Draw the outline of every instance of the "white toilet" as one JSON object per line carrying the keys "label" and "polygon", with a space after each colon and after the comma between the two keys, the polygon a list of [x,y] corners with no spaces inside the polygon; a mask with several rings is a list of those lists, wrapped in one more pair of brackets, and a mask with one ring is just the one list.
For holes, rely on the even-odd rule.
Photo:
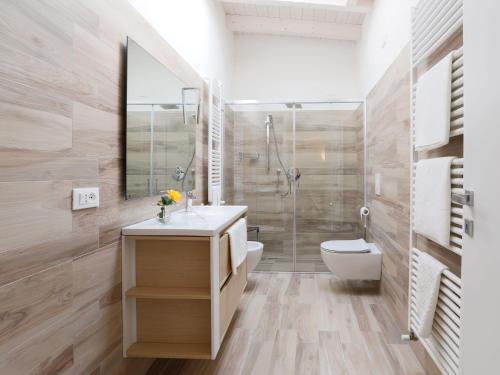
{"label": "white toilet", "polygon": [[372,243],[368,243],[363,239],[355,240],[334,240],[321,243],[321,255],[324,262],[331,272],[336,276],[342,279],[349,280],[380,280],[382,263],[382,255],[379,249]]}
{"label": "white toilet", "polygon": [[255,241],[247,241],[247,272],[252,272],[255,268],[259,262],[262,256],[264,247],[263,243]]}

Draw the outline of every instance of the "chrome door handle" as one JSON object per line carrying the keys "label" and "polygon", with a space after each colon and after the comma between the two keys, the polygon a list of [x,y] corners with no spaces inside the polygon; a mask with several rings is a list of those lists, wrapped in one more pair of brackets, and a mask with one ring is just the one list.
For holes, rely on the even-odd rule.
{"label": "chrome door handle", "polygon": [[473,191],[467,190],[465,190],[464,194],[452,193],[451,198],[452,202],[455,203],[472,207],[474,203],[474,195]]}

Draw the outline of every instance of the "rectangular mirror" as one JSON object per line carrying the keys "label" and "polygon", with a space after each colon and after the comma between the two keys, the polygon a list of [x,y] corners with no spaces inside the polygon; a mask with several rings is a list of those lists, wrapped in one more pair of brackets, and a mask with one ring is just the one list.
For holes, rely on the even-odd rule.
{"label": "rectangular mirror", "polygon": [[200,104],[200,90],[185,83],[129,37],[127,43],[127,81],[126,104],[126,145],[125,166],[126,174],[125,183],[126,199],[158,195],[162,190],[175,189],[181,191],[192,191],[195,187],[195,158],[196,126],[199,120]]}

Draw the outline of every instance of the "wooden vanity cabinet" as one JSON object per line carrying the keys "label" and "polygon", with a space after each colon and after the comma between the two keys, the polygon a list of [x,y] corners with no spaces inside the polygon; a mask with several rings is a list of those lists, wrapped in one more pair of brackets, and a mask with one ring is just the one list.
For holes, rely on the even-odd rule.
{"label": "wooden vanity cabinet", "polygon": [[221,231],[220,235],[212,236],[150,236],[124,235],[122,256],[123,266],[123,325],[124,357],[214,359],[226,334],[247,282],[247,274],[246,261],[239,266],[236,274],[232,274],[228,233]]}
{"label": "wooden vanity cabinet", "polygon": [[236,276],[231,273],[228,278],[227,281],[220,290],[220,315],[219,324],[221,341],[223,340],[230,325],[231,321],[238,306],[239,302],[247,283],[247,275],[246,260],[238,267]]}

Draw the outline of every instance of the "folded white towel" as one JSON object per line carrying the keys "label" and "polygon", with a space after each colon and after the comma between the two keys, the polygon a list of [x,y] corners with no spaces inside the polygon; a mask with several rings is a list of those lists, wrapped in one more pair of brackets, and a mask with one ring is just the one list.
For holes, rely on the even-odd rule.
{"label": "folded white towel", "polygon": [[428,71],[419,78],[417,83],[415,125],[415,149],[419,151],[432,149],[440,147],[449,143],[450,124],[451,90],[452,58],[452,53],[450,53]]}
{"label": "folded white towel", "polygon": [[448,246],[450,238],[451,202],[451,163],[455,156],[421,160],[417,164],[416,170],[415,185],[414,218],[414,231],[444,246]]}
{"label": "folded white towel", "polygon": [[430,336],[432,330],[432,326],[438,298],[442,272],[449,267],[438,261],[433,257],[416,249],[412,250],[418,253],[418,268],[416,280],[416,311],[420,321],[420,325],[417,329],[417,333],[419,337],[426,337]]}
{"label": "folded white towel", "polygon": [[227,230],[229,235],[230,245],[231,265],[233,274],[237,275],[237,267],[245,260],[247,253],[247,222],[245,218],[241,218]]}

